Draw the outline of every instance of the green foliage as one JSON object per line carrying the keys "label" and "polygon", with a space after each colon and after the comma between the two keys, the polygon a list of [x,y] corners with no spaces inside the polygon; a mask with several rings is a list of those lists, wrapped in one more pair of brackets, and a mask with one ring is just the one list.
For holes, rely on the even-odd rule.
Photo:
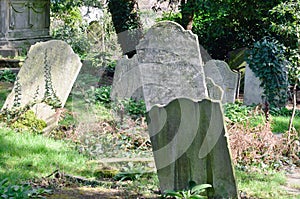
{"label": "green foliage", "polygon": [[[256,0],[252,1],[248,0],[244,1],[236,0],[216,0],[214,1],[196,1],[197,3],[194,17],[193,32],[198,35],[200,44],[204,46],[212,56],[213,58],[222,60],[228,58],[228,52],[244,47],[251,46],[254,40],[258,40],[269,31],[270,27],[269,13],[268,11],[284,0],[272,0],[268,1]],[[181,15],[175,14],[165,14],[164,18],[172,21],[181,22]]]}
{"label": "green foliage", "polygon": [[84,5],[84,1],[77,0],[73,1],[69,0],[65,1],[54,0],[51,5],[51,9],[52,21],[57,21],[53,27],[51,33],[54,38],[62,40],[67,42],[71,46],[75,53],[78,53],[80,57],[85,57],[90,45],[86,34],[87,24],[83,23],[83,20],[80,11],[78,7]]}
{"label": "green foliage", "polygon": [[[290,109],[285,108],[287,107],[278,108],[272,107],[270,110],[270,114],[273,116],[279,116],[290,117],[292,114],[292,110]],[[300,110],[296,110],[295,116],[298,117],[300,117]]]}
{"label": "green foliage", "polygon": [[255,42],[252,49],[248,51],[247,63],[248,63],[250,68],[261,81],[261,87],[264,88],[263,98],[272,106],[282,106],[286,104],[288,95],[287,96],[288,86],[288,77],[286,68],[288,63],[285,57],[285,53],[286,51],[284,46],[280,44],[276,39],[265,37],[259,41]]}
{"label": "green foliage", "polygon": [[271,10],[270,9],[271,19],[271,29],[275,32],[279,34],[283,37],[281,41],[282,42],[287,46],[291,47],[293,49],[297,48],[298,38],[299,38],[300,24],[300,13],[299,15],[300,7],[300,1],[298,0],[287,0],[289,1],[284,1],[276,6]]}
{"label": "green foliage", "polygon": [[47,52],[45,53],[44,62],[44,68],[45,86],[45,90],[44,97],[42,101],[43,102],[44,102],[53,108],[60,108],[62,104],[55,91],[52,82],[51,70],[52,66],[47,63]]}
{"label": "green foliage", "polygon": [[135,47],[138,43],[142,35],[142,23],[141,23],[138,11],[137,0],[108,0],[108,9],[112,16],[112,20],[117,34],[119,34],[118,40],[121,46],[124,55],[125,54],[126,54],[130,57],[134,55],[135,53]]}
{"label": "green foliage", "polygon": [[298,84],[300,81],[300,0],[290,0],[284,2],[273,8],[270,12],[272,16],[272,30],[277,33],[283,37],[281,41],[284,44],[289,47],[289,53],[288,55],[290,63],[289,66],[289,80],[291,84]]}
{"label": "green foliage", "polygon": [[129,98],[131,99],[126,99],[121,101],[122,105],[123,104],[125,112],[128,112],[131,116],[138,117],[145,116],[146,112],[146,106],[144,101],[142,100],[137,100],[139,101]]}
{"label": "green foliage", "polygon": [[[123,109],[124,112],[129,113],[129,115],[136,117],[145,116],[146,110],[145,102],[142,100],[136,100],[129,98],[131,99],[125,99],[120,101],[120,103],[124,110]],[[110,96],[111,90],[111,86],[103,86],[99,88],[96,88],[95,91],[95,100],[100,102],[109,107],[111,102]]]}
{"label": "green foliage", "polygon": [[7,198],[21,199],[38,198],[45,198],[41,195],[45,194],[49,194],[53,192],[52,191],[48,189],[38,188],[32,188],[29,184],[13,185],[9,183],[7,178],[1,181],[0,182],[0,198],[6,199]]}
{"label": "green foliage", "polygon": [[252,108],[244,105],[242,105],[242,103],[237,102],[235,103],[228,103],[224,105],[224,113],[227,118],[234,123],[236,123],[248,120],[251,116],[250,114],[252,110]]}
{"label": "green foliage", "polygon": [[111,90],[111,86],[103,86],[99,88],[96,88],[95,91],[95,97],[96,101],[98,101],[104,104],[108,104],[107,105],[111,102],[110,96]]}
{"label": "green foliage", "polygon": [[27,131],[35,133],[41,133],[43,129],[47,126],[46,122],[42,120],[37,118],[35,114],[32,110],[29,110],[23,114],[19,117],[18,116],[18,120],[13,123],[12,123],[11,127],[16,130],[21,131]]}
{"label": "green foliage", "polygon": [[13,83],[16,79],[16,74],[11,71],[12,70],[7,69],[5,70],[1,70],[0,73],[0,81],[9,82]]}
{"label": "green foliage", "polygon": [[166,190],[163,195],[162,198],[168,198],[185,199],[204,199],[208,197],[203,195],[202,195],[208,188],[212,188],[213,187],[209,184],[207,184],[195,185],[194,181],[193,183],[190,183],[190,186],[188,190],[176,191],[170,190]]}

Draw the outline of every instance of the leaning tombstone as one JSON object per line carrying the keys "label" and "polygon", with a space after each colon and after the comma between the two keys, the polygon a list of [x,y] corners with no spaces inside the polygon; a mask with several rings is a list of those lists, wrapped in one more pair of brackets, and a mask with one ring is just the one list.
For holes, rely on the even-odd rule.
{"label": "leaning tombstone", "polygon": [[161,190],[179,190],[186,189],[191,181],[197,184],[211,184],[213,189],[208,190],[208,196],[215,198],[237,198],[237,190],[229,148],[227,134],[221,104],[219,101],[213,101],[209,99],[205,99],[200,101],[184,98],[172,100],[169,104],[153,106],[148,115],[148,126]]}
{"label": "leaning tombstone", "polygon": [[224,93],[222,103],[234,103],[236,96],[236,92],[239,80],[238,73],[236,73],[231,70],[226,62],[217,60],[209,60],[204,66],[205,75],[210,78],[218,85],[223,89]]}
{"label": "leaning tombstone", "polygon": [[262,100],[263,88],[259,87],[261,82],[258,77],[256,77],[254,73],[250,68],[248,65],[246,65],[245,74],[244,94],[244,98],[243,103],[246,105],[251,105],[256,104],[254,105],[261,104],[262,102]]}
{"label": "leaning tombstone", "polygon": [[[44,120],[47,124],[47,128],[45,131],[49,130],[55,126],[58,120],[59,115],[59,111],[57,111],[52,107],[58,105],[63,107],[72,88],[72,86],[81,68],[81,63],[79,58],[68,44],[62,41],[54,40],[46,42],[41,42],[31,46],[25,61],[17,76],[18,82],[13,89],[7,98],[3,107],[9,109],[13,108],[16,94],[19,98],[20,108],[32,103],[36,104],[31,108],[35,113],[38,118]],[[19,93],[14,92],[19,89]],[[17,84],[20,88],[16,89]]]}
{"label": "leaning tombstone", "polygon": [[[193,181],[197,184],[207,183],[213,185],[213,189],[209,190],[210,196],[218,198],[237,198],[237,191],[227,138],[220,101],[222,96],[222,89],[214,84],[213,81],[209,81],[209,92],[206,84],[197,36],[185,30],[175,22],[161,22],[150,28],[138,45],[136,59],[122,59],[128,64],[122,69],[115,69],[120,71],[115,76],[114,95],[119,97],[128,96],[138,88],[142,89],[147,111],[147,119],[150,137],[161,190],[182,190],[188,187],[189,181]],[[216,98],[216,101],[209,99],[209,93]],[[131,81],[136,82],[126,84]],[[141,84],[136,86],[137,82]]]}

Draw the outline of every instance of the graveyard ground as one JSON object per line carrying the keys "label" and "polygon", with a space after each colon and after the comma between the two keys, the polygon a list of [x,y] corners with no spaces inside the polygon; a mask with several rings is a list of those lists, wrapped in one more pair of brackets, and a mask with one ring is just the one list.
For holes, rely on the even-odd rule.
{"label": "graveyard ground", "polygon": [[[0,132],[0,180],[8,179],[7,183],[2,182],[2,187],[10,188],[5,190],[0,188],[0,194],[29,193],[50,198],[159,198],[158,181],[154,169],[150,144],[146,129],[145,119],[139,115],[143,112],[141,108],[131,103],[127,112],[121,118],[114,109],[111,103],[102,99],[90,104],[94,114],[100,116],[93,123],[85,124],[76,119],[76,113],[71,111],[74,105],[70,97],[66,106],[58,128],[50,133],[43,134],[10,130],[5,123],[1,123]],[[274,134],[264,127],[264,119],[261,110],[236,103],[225,106],[226,123],[229,130],[236,171],[236,176],[241,198],[299,198],[300,192],[299,177],[299,157],[287,156],[278,149],[285,149],[281,138],[285,137],[284,133],[287,129],[287,121],[286,110],[274,112],[272,117],[271,128]],[[1,83],[0,103],[2,104],[13,84]],[[298,133],[300,132],[300,120],[298,116],[295,121],[295,126]],[[278,144],[277,148],[270,150],[265,146],[269,144]],[[23,182],[29,183],[32,188],[26,187]],[[238,155],[236,148],[244,152]],[[77,100],[78,104],[87,102]],[[251,146],[259,148],[250,150]],[[258,155],[268,154],[264,157]],[[102,93],[108,91],[104,89]],[[245,135],[240,137],[236,135]]]}

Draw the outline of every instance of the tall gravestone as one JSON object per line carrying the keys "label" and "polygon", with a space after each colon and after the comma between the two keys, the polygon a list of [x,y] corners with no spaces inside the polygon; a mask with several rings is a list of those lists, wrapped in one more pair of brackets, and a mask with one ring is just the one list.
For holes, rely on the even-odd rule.
{"label": "tall gravestone", "polygon": [[183,29],[175,23],[169,22],[167,23],[160,23],[148,31],[147,35],[147,39],[141,40],[137,48],[137,54],[132,59],[122,58],[118,63],[115,74],[112,93],[112,98],[121,98],[135,96],[137,91],[141,89],[146,105],[147,110],[157,103],[165,104],[179,97],[189,97],[195,99],[205,99],[208,95],[205,83],[203,67],[199,47],[198,39],[190,32]]}
{"label": "tall gravestone", "polygon": [[[198,184],[208,183],[213,185],[213,189],[209,191],[209,195],[213,197],[237,198],[237,191],[223,117],[220,101],[222,97],[222,89],[214,84],[213,80],[209,80],[209,92],[207,90],[197,36],[173,22],[161,22],[152,27],[145,35],[137,47],[137,55],[131,59],[123,58],[117,66],[114,81],[112,96],[114,98],[130,97],[136,90],[141,89],[148,113],[147,119],[160,186],[162,191],[169,189],[176,190],[181,190],[188,187],[189,181],[193,181]],[[216,100],[209,99],[209,94],[213,96]]]}
{"label": "tall gravestone", "polygon": [[0,55],[5,56],[13,56],[17,55],[20,50],[25,47],[38,41],[49,40],[50,13],[50,0],[1,0],[0,3]]}
{"label": "tall gravestone", "polygon": [[250,69],[248,65],[246,65],[245,74],[244,93],[244,104],[247,105],[251,105],[256,104],[254,105],[261,104],[262,102],[262,100],[263,88],[259,87],[261,82],[258,77],[255,76],[254,72]]}
{"label": "tall gravestone", "polygon": [[[74,82],[80,70],[81,66],[80,58],[75,54],[70,46],[65,42],[56,40],[52,40],[47,42],[40,42],[32,46],[29,51],[26,59],[17,76],[20,87],[20,107],[24,106],[34,101],[39,102],[31,109],[34,111],[38,118],[45,120],[49,128],[56,124],[57,120],[57,112],[50,106],[41,101],[44,99],[47,88],[51,87],[63,107],[72,88]],[[3,108],[11,109],[14,104],[16,84],[12,91],[7,98]]]}
{"label": "tall gravestone", "polygon": [[150,111],[147,118],[149,130],[160,186],[162,190],[180,190],[188,188],[188,184],[192,181],[198,184],[211,184],[214,188],[208,191],[209,196],[215,198],[237,198],[237,189],[229,149],[227,135],[220,101],[214,101],[207,99],[199,101],[183,98],[179,98],[165,105],[156,105]]}
{"label": "tall gravestone", "polygon": [[218,85],[223,89],[224,93],[224,95],[222,101],[224,103],[232,103],[235,101],[237,88],[239,79],[238,74],[234,72],[231,70],[226,62],[218,60],[209,60],[204,66],[205,75],[210,78]]}

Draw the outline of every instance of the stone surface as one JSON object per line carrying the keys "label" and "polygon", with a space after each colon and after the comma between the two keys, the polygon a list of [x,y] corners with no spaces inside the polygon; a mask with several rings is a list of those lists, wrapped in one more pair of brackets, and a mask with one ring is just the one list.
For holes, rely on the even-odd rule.
{"label": "stone surface", "polygon": [[174,100],[165,106],[154,106],[148,114],[147,118],[150,136],[159,180],[162,191],[167,190],[179,190],[186,189],[190,181],[194,181],[197,185],[207,183],[213,185],[213,190],[209,190],[209,196],[216,198],[237,198],[237,190],[233,168],[231,161],[231,155],[229,149],[227,135],[220,102],[213,102],[210,100],[194,101],[189,99],[182,98]]}
{"label": "stone surface", "polygon": [[111,96],[112,99],[117,99],[130,98],[139,99],[137,100],[143,99],[143,95],[141,75],[137,55],[135,55],[130,59],[129,60],[126,56],[120,59],[117,63],[115,70],[114,78],[112,87]]}
{"label": "stone surface", "polygon": [[[81,67],[81,63],[79,57],[73,51],[69,45],[62,41],[53,40],[51,41],[38,43],[32,46],[29,51],[26,59],[18,74],[19,82],[21,86],[21,106],[24,106],[29,103],[34,101],[34,99],[39,102],[44,98],[46,81],[45,80],[45,65],[51,66],[51,75],[52,87],[63,106],[64,106],[72,87]],[[38,117],[46,121],[49,128],[56,123],[57,117],[57,112],[48,105],[44,103],[39,103],[32,108]],[[12,108],[14,101],[15,91],[14,90],[9,94],[3,107],[6,108]]]}
{"label": "stone surface", "polygon": [[12,56],[17,55],[19,51],[23,48],[38,41],[41,41],[49,39],[50,13],[50,0],[0,0],[0,41],[8,42],[8,44],[0,44],[0,54],[5,56],[12,55]]}
{"label": "stone surface", "polygon": [[184,30],[179,24],[172,22],[160,22],[151,28],[145,35],[137,47],[137,55],[130,59],[123,58],[117,63],[114,79],[113,87],[111,95],[113,99],[118,98],[127,98],[131,97],[139,99],[144,98],[148,112],[154,104],[165,104],[179,97],[187,97],[200,100],[208,97],[202,63],[197,36],[190,31]]}
{"label": "stone surface", "polygon": [[244,94],[244,104],[246,105],[261,104],[262,102],[262,96],[263,90],[260,86],[260,81],[258,77],[257,78],[251,69],[250,69],[248,65],[247,64],[245,71],[245,75]]}
{"label": "stone surface", "polygon": [[223,89],[224,93],[222,103],[232,103],[235,101],[238,82],[238,74],[233,72],[229,67],[226,62],[217,60],[209,60],[204,66],[205,75],[210,78],[218,85]]}
{"label": "stone surface", "polygon": [[179,24],[172,22],[161,22],[149,29],[137,47],[137,52],[143,90],[147,110],[150,110],[153,105],[158,104],[166,104],[174,99],[181,97],[187,97],[200,100],[208,97],[205,81],[204,73],[202,65],[201,66],[202,61],[199,48],[199,44],[197,36],[190,31],[184,30]]}
{"label": "stone surface", "polygon": [[215,84],[213,80],[211,78],[207,77],[206,80],[206,84],[208,92],[209,98],[215,100],[222,101],[224,93],[221,87]]}

